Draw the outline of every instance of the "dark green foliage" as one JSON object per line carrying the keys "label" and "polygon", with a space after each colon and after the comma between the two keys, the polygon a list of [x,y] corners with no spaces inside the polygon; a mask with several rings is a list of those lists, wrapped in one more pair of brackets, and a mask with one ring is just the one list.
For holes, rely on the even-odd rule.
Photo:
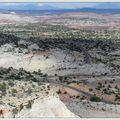
{"label": "dark green foliage", "polygon": [[14,86],[14,82],[11,80],[9,80],[8,83],[9,86],[13,87]]}
{"label": "dark green foliage", "polygon": [[90,101],[95,102],[100,102],[102,100],[100,98],[96,96],[92,96],[90,99]]}
{"label": "dark green foliage", "polygon": [[7,87],[6,84],[7,83],[2,82],[4,83],[0,83],[0,91],[5,92],[6,92]]}
{"label": "dark green foliage", "polygon": [[15,96],[17,94],[17,90],[15,89],[13,89],[11,90],[12,96]]}

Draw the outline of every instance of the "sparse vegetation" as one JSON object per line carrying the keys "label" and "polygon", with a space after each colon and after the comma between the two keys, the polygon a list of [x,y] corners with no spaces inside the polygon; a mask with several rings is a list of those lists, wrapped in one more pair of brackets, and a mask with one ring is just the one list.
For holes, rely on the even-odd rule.
{"label": "sparse vegetation", "polygon": [[[11,103],[11,100],[15,99],[17,101],[31,98],[38,99],[43,93],[46,96],[51,95],[51,91],[55,89],[60,99],[66,100],[67,102],[77,100],[84,104],[93,102],[112,102],[118,104],[120,103],[119,86],[119,82],[120,83],[117,79],[119,75],[120,71],[119,59],[120,41],[119,18],[115,16],[114,20],[112,15],[103,15],[97,14],[98,17],[92,15],[88,15],[83,13],[78,16],[76,12],[75,15],[65,13],[69,15],[60,14],[62,15],[46,15],[40,18],[41,20],[40,22],[20,24],[15,23],[9,24],[1,25],[0,30],[0,41],[1,57],[5,52],[8,60],[9,55],[15,57],[15,62],[11,58],[12,64],[9,64],[9,62],[5,62],[6,67],[14,64],[13,63],[19,63],[14,67],[10,67],[6,68],[0,67],[0,98],[7,103],[12,107],[14,107],[13,114],[17,114],[19,109],[16,109],[14,104]],[[25,105],[28,110],[32,107],[32,102],[31,100]],[[68,91],[72,85],[74,92]],[[24,106],[20,103],[20,110],[22,110]],[[46,86],[46,83],[50,83],[50,85]],[[76,95],[76,91],[81,93]],[[103,106],[102,110],[105,111],[106,110]],[[31,68],[35,65],[35,69]],[[92,103],[97,105],[100,103]],[[68,90],[64,87],[68,87],[69,86]],[[6,44],[9,46],[2,46]],[[22,66],[24,68],[19,68]],[[56,83],[55,85],[51,83]],[[90,107],[90,104],[87,105]],[[35,17],[39,20],[39,18]]]}

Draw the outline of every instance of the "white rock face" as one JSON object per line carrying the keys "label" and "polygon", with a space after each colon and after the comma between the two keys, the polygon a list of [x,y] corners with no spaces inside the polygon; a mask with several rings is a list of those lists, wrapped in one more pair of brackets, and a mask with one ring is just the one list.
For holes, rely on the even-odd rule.
{"label": "white rock face", "polygon": [[[53,75],[56,74],[61,75],[74,74],[95,74],[99,75],[108,73],[109,74],[111,72],[108,67],[101,63],[99,64],[91,64],[79,65],[79,60],[74,61],[75,57],[71,54],[59,49],[52,49],[49,51],[41,52],[37,54],[29,53],[30,54],[25,54],[23,53],[27,53],[27,49],[23,49],[19,50],[18,48],[14,48],[14,51],[12,47],[13,46],[8,46],[8,44],[6,48],[6,46],[1,46],[0,51],[0,67],[4,67],[7,68],[12,66],[12,67],[17,69],[22,68],[23,68],[28,71],[36,71],[39,69],[41,69],[42,72],[45,73]],[[38,49],[38,48],[35,44],[29,47],[32,49]],[[5,51],[7,52],[4,52]],[[19,52],[20,51],[22,52]]]}
{"label": "white rock face", "polygon": [[34,102],[31,109],[24,109],[15,117],[24,117],[22,118],[28,117],[26,118],[31,117],[29,118],[36,117],[77,117],[77,116],[67,109],[67,107],[63,104],[65,103],[63,103],[59,100],[60,99],[54,96],[49,96],[48,98],[38,99],[35,101]]}
{"label": "white rock face", "polygon": [[6,14],[0,13],[0,24],[13,23],[19,23],[17,22],[22,23],[27,23],[25,22],[30,23],[34,23],[38,21],[33,17],[31,16],[26,16],[14,14]]}
{"label": "white rock face", "polygon": [[12,52],[14,48],[13,46],[9,44],[6,44],[2,46],[1,45],[0,52]]}
{"label": "white rock face", "polygon": [[101,63],[99,64],[94,64],[90,65],[88,64],[84,65],[81,67],[81,71],[84,73],[92,74],[99,75],[107,73],[110,73],[110,71],[108,67]]}
{"label": "white rock face", "polygon": [[27,47],[29,48],[27,49],[32,50],[39,50],[39,46],[37,44],[33,44]]}

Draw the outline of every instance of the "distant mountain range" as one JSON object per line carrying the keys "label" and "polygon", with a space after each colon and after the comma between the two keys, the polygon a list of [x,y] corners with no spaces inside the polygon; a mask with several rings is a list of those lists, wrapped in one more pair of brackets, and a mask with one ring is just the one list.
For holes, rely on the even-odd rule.
{"label": "distant mountain range", "polygon": [[[113,3],[109,2],[107,3],[99,3],[95,5],[97,6],[89,7],[75,8],[67,9],[69,8],[64,8],[60,7],[62,8],[56,6],[56,7],[51,5],[41,4],[33,3],[27,4],[23,3],[25,4],[10,4],[12,5],[8,4],[0,4],[0,11],[3,12],[13,12],[13,11],[17,13],[26,14],[24,13],[29,14],[40,14],[44,13],[48,14],[68,12],[89,12],[104,13],[120,13],[120,1],[119,3],[111,2]],[[41,10],[42,12],[42,13],[40,12]],[[60,2],[59,4],[61,4]]]}
{"label": "distant mountain range", "polygon": [[33,3],[30,4],[10,4],[12,5],[8,4],[9,5],[5,4],[7,5],[3,4],[4,5],[0,4],[0,9],[5,10],[54,10],[59,9],[49,5],[42,5],[38,6],[40,5]]}
{"label": "distant mountain range", "polygon": [[112,3],[114,2],[110,3],[112,2],[108,2],[106,3],[102,3],[95,6],[96,9],[120,9],[120,2],[116,2]]}
{"label": "distant mountain range", "polygon": [[39,6],[35,4],[27,4],[25,5],[20,5],[18,6],[16,5],[17,6],[13,5],[9,6],[11,5],[1,6],[0,5],[0,9],[5,10],[51,10],[58,9],[48,5]]}
{"label": "distant mountain range", "polygon": [[[0,3],[0,9],[9,10],[56,10],[65,9],[69,9],[66,7],[67,8],[60,6],[62,7],[58,7],[57,5],[55,6],[53,2],[53,6],[52,4],[38,3],[19,3],[21,4],[17,3],[11,3],[13,4],[9,3],[5,3],[7,4],[3,3],[5,4]],[[89,4],[91,3],[88,3],[87,8],[98,9],[120,9],[120,2],[109,2],[105,3],[107,2],[103,3],[104,2],[100,3],[96,3],[96,5],[91,7],[90,6]],[[86,8],[86,6],[81,6],[81,4],[83,3],[78,3],[80,6],[81,7],[76,6],[78,7],[68,8],[71,9],[79,9]],[[69,3],[67,4],[66,2],[66,6],[70,5],[69,4]],[[62,3],[57,3],[60,4]]]}

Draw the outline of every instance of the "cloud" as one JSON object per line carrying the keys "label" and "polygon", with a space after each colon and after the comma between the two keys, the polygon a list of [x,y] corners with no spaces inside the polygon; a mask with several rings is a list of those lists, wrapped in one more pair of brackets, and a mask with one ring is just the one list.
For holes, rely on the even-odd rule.
{"label": "cloud", "polygon": [[22,5],[26,5],[28,3],[0,3],[0,5],[7,6],[17,6]]}
{"label": "cloud", "polygon": [[36,4],[39,6],[43,6],[45,4],[41,3]]}

